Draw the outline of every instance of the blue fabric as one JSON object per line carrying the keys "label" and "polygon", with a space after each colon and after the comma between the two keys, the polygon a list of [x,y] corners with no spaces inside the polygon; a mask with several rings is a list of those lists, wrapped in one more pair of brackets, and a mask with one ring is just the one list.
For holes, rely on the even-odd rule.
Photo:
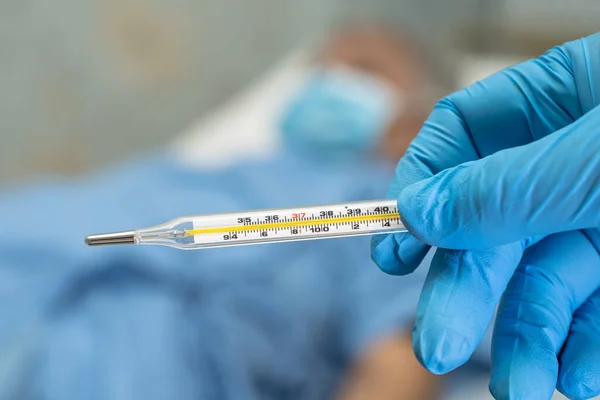
{"label": "blue fabric", "polygon": [[444,373],[464,363],[479,343],[491,320],[502,295],[493,337],[491,390],[497,399],[549,399],[556,386],[570,398],[587,398],[600,394],[600,307],[600,257],[598,253],[600,217],[600,166],[598,129],[600,125],[600,33],[550,50],[541,57],[507,69],[450,96],[439,103],[399,164],[389,195],[397,200],[405,222],[414,236],[397,234],[372,240],[372,256],[382,269],[393,274],[406,274],[414,271],[429,244],[445,248],[437,251],[424,287],[416,318],[414,346],[420,361],[433,372]]}
{"label": "blue fabric", "polygon": [[374,267],[365,248],[369,240],[365,237],[185,252],[168,248],[131,246],[96,248],[86,247],[83,240],[86,234],[155,225],[184,214],[207,213],[381,198],[393,171],[374,165],[328,165],[289,154],[268,161],[242,164],[222,171],[193,172],[174,165],[160,155],[146,157],[76,181],[48,180],[7,190],[0,197],[0,397],[27,399],[112,399],[326,399],[332,394],[348,361],[378,336],[410,329],[424,273],[407,278],[391,278]]}

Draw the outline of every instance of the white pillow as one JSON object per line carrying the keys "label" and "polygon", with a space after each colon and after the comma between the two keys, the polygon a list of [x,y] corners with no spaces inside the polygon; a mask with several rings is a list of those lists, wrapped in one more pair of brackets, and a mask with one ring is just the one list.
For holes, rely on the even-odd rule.
{"label": "white pillow", "polygon": [[298,51],[286,57],[246,89],[215,111],[203,117],[192,127],[177,138],[171,146],[173,156],[185,165],[192,168],[219,168],[243,159],[268,157],[278,151],[280,144],[277,124],[283,108],[288,100],[305,80],[311,68],[310,58],[306,52]]}

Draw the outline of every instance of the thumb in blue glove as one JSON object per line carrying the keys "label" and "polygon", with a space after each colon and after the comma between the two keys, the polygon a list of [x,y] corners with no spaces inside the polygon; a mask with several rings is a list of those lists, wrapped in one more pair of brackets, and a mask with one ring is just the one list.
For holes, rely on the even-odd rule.
{"label": "thumb in blue glove", "polygon": [[444,248],[463,249],[485,249],[534,236],[600,226],[600,110],[599,106],[574,123],[551,135],[527,145],[501,151],[475,162],[467,163],[446,170],[433,177],[410,185],[401,192],[398,200],[400,214],[412,233],[425,242]]}

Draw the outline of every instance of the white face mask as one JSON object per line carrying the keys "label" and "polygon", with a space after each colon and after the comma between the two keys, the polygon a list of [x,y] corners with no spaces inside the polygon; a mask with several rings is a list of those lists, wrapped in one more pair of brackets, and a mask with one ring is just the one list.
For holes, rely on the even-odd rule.
{"label": "white face mask", "polygon": [[292,101],[283,116],[280,126],[284,141],[287,145],[319,155],[331,156],[335,158],[365,154],[373,150],[404,107],[403,101],[390,85],[370,75],[345,68],[334,67],[315,71]]}

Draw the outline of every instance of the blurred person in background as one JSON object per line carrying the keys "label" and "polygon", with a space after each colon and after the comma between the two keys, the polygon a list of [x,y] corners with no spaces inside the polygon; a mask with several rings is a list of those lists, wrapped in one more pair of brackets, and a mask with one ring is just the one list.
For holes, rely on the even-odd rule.
{"label": "blurred person in background", "polygon": [[[445,384],[418,365],[411,348],[411,327],[426,268],[406,278],[392,278],[374,269],[365,248],[369,239],[357,238],[187,252],[158,248],[123,247],[92,249],[83,246],[85,234],[154,225],[181,215],[383,198],[395,164],[418,131],[436,99],[438,83],[422,50],[410,40],[382,28],[355,26],[339,31],[318,53],[299,68],[294,88],[277,101],[275,151],[251,157],[252,149],[244,140],[263,136],[250,125],[229,131],[227,145],[240,150],[234,161],[218,166],[201,146],[234,121],[245,121],[242,115],[223,114],[201,128],[202,134],[183,137],[174,147],[74,180],[46,180],[6,190],[0,198],[0,294],[3,306],[0,322],[0,394],[6,398],[107,399],[381,399],[439,399]],[[259,90],[256,98],[266,102],[267,92]]]}

